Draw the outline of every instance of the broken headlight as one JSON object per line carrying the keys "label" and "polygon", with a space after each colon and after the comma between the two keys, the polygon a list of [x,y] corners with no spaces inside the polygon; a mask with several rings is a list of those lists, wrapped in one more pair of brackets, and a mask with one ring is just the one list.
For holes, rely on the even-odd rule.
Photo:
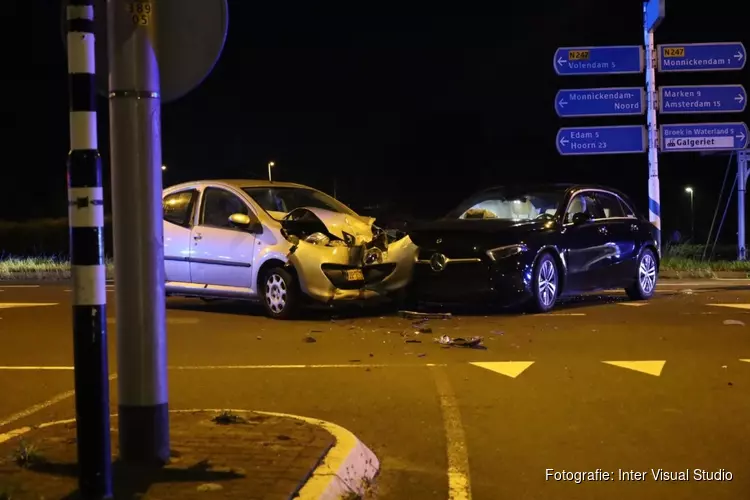
{"label": "broken headlight", "polygon": [[374,247],[367,250],[364,257],[364,264],[369,265],[378,264],[383,262],[383,252],[378,247]]}
{"label": "broken headlight", "polygon": [[326,245],[330,242],[330,238],[324,234],[320,232],[315,232],[317,233],[313,233],[306,237],[304,241],[308,243],[320,245]]}
{"label": "broken headlight", "polygon": [[298,237],[294,235],[289,234],[285,229],[281,229],[281,233],[284,238],[288,241],[294,245],[297,245],[300,241]]}
{"label": "broken headlight", "polygon": [[500,247],[488,250],[486,253],[491,260],[495,261],[517,255],[526,251],[527,249],[526,245],[522,244],[515,244],[517,245],[512,245]]}

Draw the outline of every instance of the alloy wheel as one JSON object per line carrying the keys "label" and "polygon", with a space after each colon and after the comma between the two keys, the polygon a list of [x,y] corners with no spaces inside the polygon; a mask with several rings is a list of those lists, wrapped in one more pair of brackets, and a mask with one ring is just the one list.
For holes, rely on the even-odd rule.
{"label": "alloy wheel", "polygon": [[557,278],[554,263],[550,260],[543,260],[538,277],[538,292],[540,301],[544,307],[550,307],[554,302],[556,298],[557,282]]}
{"label": "alloy wheel", "polygon": [[641,259],[639,267],[639,281],[641,288],[645,294],[650,295],[654,289],[656,280],[656,267],[654,257],[649,253],[645,253]]}
{"label": "alloy wheel", "polygon": [[265,298],[266,302],[269,308],[274,314],[278,314],[282,312],[286,306],[287,302],[287,285],[283,278],[279,274],[273,273],[266,279]]}

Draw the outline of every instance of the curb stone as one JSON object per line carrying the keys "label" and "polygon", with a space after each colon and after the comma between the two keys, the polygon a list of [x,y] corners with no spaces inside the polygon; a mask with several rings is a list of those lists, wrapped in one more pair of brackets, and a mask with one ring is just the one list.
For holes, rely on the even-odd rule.
{"label": "curb stone", "polygon": [[684,271],[667,269],[659,272],[659,278],[672,280],[689,279],[750,279],[750,273],[739,271]]}
{"label": "curb stone", "polygon": [[[234,413],[255,413],[275,417],[282,417],[294,419],[323,428],[334,437],[335,443],[311,472],[303,485],[299,490],[296,498],[300,500],[337,500],[352,493],[360,495],[364,495],[366,486],[372,482],[380,471],[380,462],[373,452],[352,433],[346,429],[328,421],[290,414],[271,412],[231,409],[183,409],[181,410],[170,410],[170,413],[219,412],[226,411]],[[11,430],[0,434],[0,444],[19,437],[33,430],[74,423],[77,419],[66,419]],[[112,418],[118,415],[112,414]]]}

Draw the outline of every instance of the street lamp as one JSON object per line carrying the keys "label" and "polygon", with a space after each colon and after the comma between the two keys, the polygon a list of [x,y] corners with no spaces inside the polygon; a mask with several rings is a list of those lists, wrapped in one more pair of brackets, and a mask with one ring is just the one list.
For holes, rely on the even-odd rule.
{"label": "street lamp", "polygon": [[275,163],[273,161],[269,161],[271,162],[268,162],[268,172],[269,182],[273,181],[272,180],[272,168],[275,167]]}
{"label": "street lamp", "polygon": [[690,203],[691,223],[691,239],[695,240],[694,227],[694,192],[693,188],[689,186],[685,188],[685,192],[690,195]]}
{"label": "street lamp", "polygon": [[167,170],[167,166],[166,165],[162,165],[161,168],[162,171],[166,171]]}

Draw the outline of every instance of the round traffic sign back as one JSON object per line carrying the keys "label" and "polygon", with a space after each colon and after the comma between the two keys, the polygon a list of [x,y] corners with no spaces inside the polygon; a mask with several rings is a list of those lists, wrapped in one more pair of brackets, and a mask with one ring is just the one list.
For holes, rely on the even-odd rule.
{"label": "round traffic sign back", "polygon": [[[114,9],[120,9],[121,15],[131,17],[130,12],[147,12],[154,15],[141,16],[140,23],[156,22],[156,55],[159,66],[161,102],[166,103],[179,99],[201,84],[213,69],[219,58],[223,49],[228,29],[228,9],[227,0],[155,0],[135,2],[124,0],[94,0],[97,84],[100,94],[108,95],[107,2],[115,3]],[[63,5],[61,21],[63,40],[67,41],[66,1]]]}

